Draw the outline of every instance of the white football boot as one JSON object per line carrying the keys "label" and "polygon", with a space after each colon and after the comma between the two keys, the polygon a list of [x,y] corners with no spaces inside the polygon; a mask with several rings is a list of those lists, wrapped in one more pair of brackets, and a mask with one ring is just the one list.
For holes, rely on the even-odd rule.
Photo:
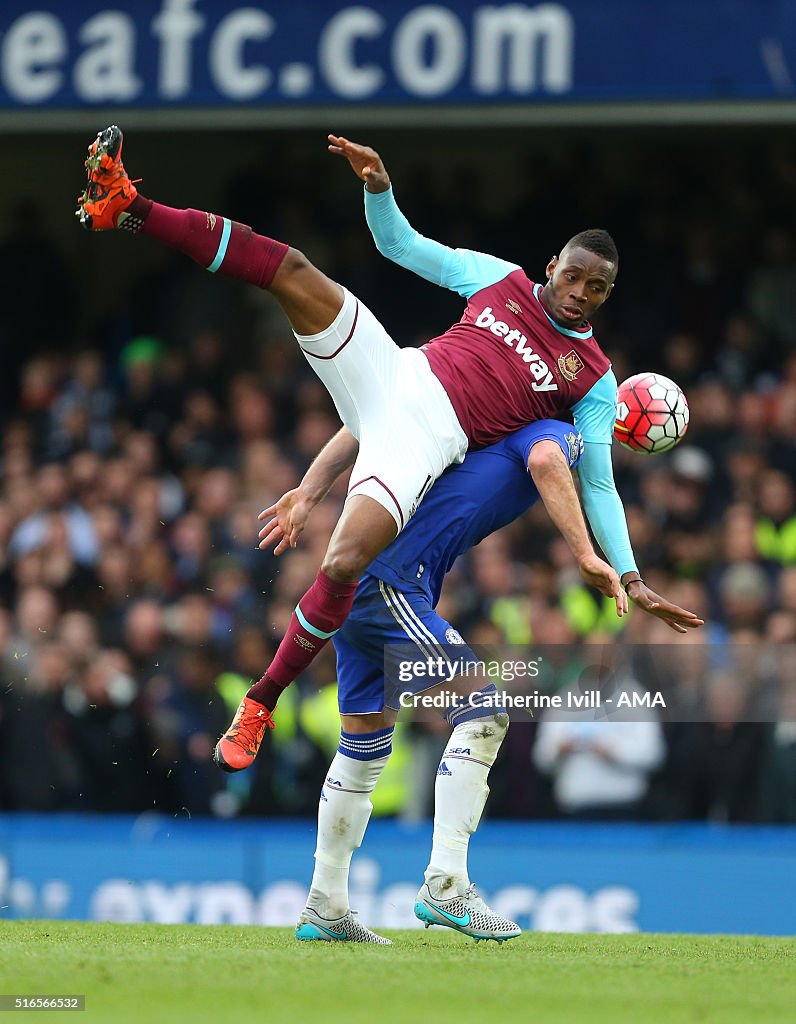
{"label": "white football boot", "polygon": [[494,912],[478,894],[475,885],[471,883],[457,891],[453,896],[442,899],[434,898],[428,884],[424,883],[417,895],[414,910],[415,916],[425,923],[426,928],[432,925],[439,925],[450,928],[472,937],[477,941],[484,939],[493,939],[500,942],[519,936],[522,930],[516,923]]}
{"label": "white football boot", "polygon": [[356,920],[355,912],[350,910],[341,917],[332,920],[321,917],[315,910],[307,907],[302,913],[296,926],[295,935],[297,939],[307,941],[317,940],[333,942],[338,941],[384,944],[392,944],[392,940],[381,936],[373,932]]}

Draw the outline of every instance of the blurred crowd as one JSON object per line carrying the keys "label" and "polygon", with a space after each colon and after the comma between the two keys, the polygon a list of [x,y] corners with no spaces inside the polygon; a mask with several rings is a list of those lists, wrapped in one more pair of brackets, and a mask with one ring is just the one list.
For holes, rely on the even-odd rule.
{"label": "blurred crowd", "polygon": [[[297,600],[314,576],[344,498],[344,480],[316,510],[299,548],[278,559],[258,549],[259,513],[293,485],[339,425],[333,408],[269,296],[203,274],[181,256],[130,280],[124,301],[110,314],[69,286],[76,273],[42,230],[32,245],[14,230],[0,247],[0,347],[5,353],[0,492],[0,808],[219,815],[313,815],[320,779],[337,742],[334,654],[328,649],[281,701],[275,730],[251,771],[227,777],[210,765],[210,752],[242,695],[268,664]],[[491,816],[796,821],[796,239],[786,226],[796,204],[796,149],[777,144],[702,148],[681,140],[662,163],[658,150],[568,143],[514,157],[523,185],[500,193],[497,167],[464,159],[445,168],[407,167],[395,187],[404,212],[427,235],[522,262],[534,278],[570,234],[589,226],[609,226],[620,249],[619,284],[594,327],[620,378],[642,370],[661,370],[684,387],[692,410],[688,437],[676,451],[653,459],[615,449],[615,470],[639,564],[648,586],[708,619],[703,631],[683,638],[637,610],[621,623],[603,599],[581,586],[566,546],[539,507],[462,558],[448,579],[439,610],[475,645],[548,645],[567,652],[646,645],[625,682],[644,691],[664,679],[690,712],[674,723],[654,715],[599,731],[589,719],[515,721],[491,778]],[[291,179],[264,165],[232,182],[223,212],[298,246],[370,305],[402,344],[421,344],[459,317],[460,301],[385,263],[375,252],[354,199],[341,203],[317,187],[317,167],[304,167]],[[392,763],[374,798],[377,813],[427,816],[445,730],[423,722],[400,724]],[[114,259],[148,241],[114,238]],[[574,656],[549,687],[571,685]]]}

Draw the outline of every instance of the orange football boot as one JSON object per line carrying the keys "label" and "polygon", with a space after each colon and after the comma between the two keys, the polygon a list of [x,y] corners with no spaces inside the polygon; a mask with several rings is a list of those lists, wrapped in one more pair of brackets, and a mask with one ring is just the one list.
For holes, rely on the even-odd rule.
{"label": "orange football boot", "polygon": [[139,219],[126,214],[120,221],[120,217],[138,195],[136,185],[130,180],[121,160],[123,133],[118,126],[112,125],[99,133],[88,149],[88,156],[84,165],[87,169],[88,183],[82,195],[78,197],[78,207],[76,215],[84,229],[96,231],[124,227],[135,230],[141,227]]}
{"label": "orange football boot", "polygon": [[237,772],[250,766],[256,757],[266,730],[275,728],[271,712],[263,705],[245,696],[239,706],[228,730],[218,742],[214,750],[213,759],[217,766],[227,772]]}

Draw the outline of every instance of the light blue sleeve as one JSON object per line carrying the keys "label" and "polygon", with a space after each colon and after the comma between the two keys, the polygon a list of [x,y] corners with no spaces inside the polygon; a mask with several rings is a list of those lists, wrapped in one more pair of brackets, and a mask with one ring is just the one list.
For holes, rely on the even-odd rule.
{"label": "light blue sleeve", "polygon": [[617,399],[617,384],[613,371],[609,369],[573,408],[574,422],[584,439],[584,450],[577,470],[581,486],[581,499],[588,519],[596,539],[608,560],[620,576],[627,572],[637,571],[622,503],[615,486],[611,454]]}
{"label": "light blue sleeve", "polygon": [[425,279],[468,298],[483,288],[495,284],[520,267],[493,256],[465,249],[454,249],[423,236],[412,227],[397,205],[392,188],[376,194],[364,190],[366,220],[380,253],[401,266],[414,272]]}

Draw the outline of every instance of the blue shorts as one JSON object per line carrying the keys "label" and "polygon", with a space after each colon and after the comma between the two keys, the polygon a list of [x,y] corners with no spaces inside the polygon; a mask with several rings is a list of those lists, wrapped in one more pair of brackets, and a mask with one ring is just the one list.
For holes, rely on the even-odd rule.
{"label": "blue shorts", "polygon": [[401,692],[417,693],[451,680],[455,669],[466,664],[478,664],[479,660],[454,628],[432,608],[429,597],[420,592],[402,592],[369,574],[360,581],[352,612],[333,640],[337,655],[338,701],[340,714],[359,714],[379,712],[385,707],[399,709]]}

